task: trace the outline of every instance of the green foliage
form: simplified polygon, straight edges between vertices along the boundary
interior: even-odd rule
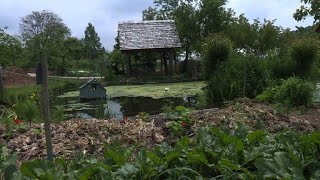
[[[163,111],[167,114],[167,118],[172,121],[167,122],[166,126],[173,135],[177,137],[181,137],[188,134],[191,127],[191,121],[190,114],[190,110],[186,108],[183,106],[178,106],[173,109],[169,106],[164,106]]]
[[[317,22],[317,20],[320,20],[320,11],[319,13],[320,6],[320,2],[316,0],[300,0],[300,1],[305,4],[303,5],[298,9],[296,11],[293,16],[296,19],[294,20],[300,21],[304,20],[306,17],[311,16],[314,18],[314,22]]]
[[[25,100],[23,101],[17,102],[17,103],[14,108],[14,109],[17,115],[18,119],[25,120],[23,121],[28,121],[30,124],[31,127],[31,122],[36,121],[40,116],[40,106],[33,100]]]
[[[284,81],[279,85],[273,86],[268,87],[263,93],[256,97],[257,100],[262,101],[266,101],[278,104],[281,106],[286,108],[303,106],[306,107],[312,104],[313,103],[314,95],[316,88],[314,83],[294,77],[292,77]]]
[[[263,91],[266,85],[265,74],[262,64],[262,61],[259,61],[259,59],[252,58],[248,58],[237,55],[235,55],[231,60],[221,63],[218,67],[216,71],[209,81],[206,89],[208,98],[209,104],[216,103],[220,103],[226,100],[231,100],[238,97],[247,97],[251,98],[255,97]]]
[[[292,77],[285,81],[283,83],[279,88],[275,94],[275,97],[276,101],[282,104],[287,104],[290,106],[303,106],[307,107],[308,105],[312,104],[313,100],[314,90],[315,92],[315,86],[313,83],[299,79],[299,78]]]
[[[214,36],[208,38],[205,42],[205,46],[203,48],[203,61],[204,71],[203,69],[205,79],[208,80],[213,76],[215,71],[220,64],[221,63],[226,61],[229,59],[231,52],[231,41],[227,38],[223,36],[219,35],[212,35]]]
[[[3,128],[4,126],[4,131],[5,129],[3,136],[4,138],[9,137],[9,139],[12,135],[12,131],[14,128],[14,120],[16,116],[16,113],[13,111],[9,109],[4,107],[0,107],[0,123]]]
[[[291,56],[292,60],[296,63],[296,75],[297,75],[304,78],[309,76],[314,65],[317,59],[318,48],[316,43],[315,43],[313,39],[306,39],[304,40],[299,40],[292,45],[291,48]]]
[[[86,55],[87,55],[87,58],[91,60],[96,59],[103,54],[105,50],[104,49],[100,41],[100,38],[95,30],[95,27],[90,23],[88,23],[88,25],[86,28],[85,33],[85,37],[83,41]]]
[[[64,119],[64,114],[65,110],[63,106],[55,106],[52,111],[52,115],[51,116],[52,122],[58,123],[63,121],[65,118]]]
[[[141,149],[135,153],[134,148],[129,148],[117,143],[106,146],[105,155],[99,159],[83,156],[73,160],[56,159],[53,163],[43,160],[37,160],[30,162],[24,162],[19,170],[14,174],[14,178],[19,179],[40,179],[44,178],[49,179],[177,179],[179,176],[187,179],[264,179],[268,178],[275,179],[318,179],[320,168],[319,150],[320,140],[320,133],[316,132],[303,134],[287,131],[280,132],[276,134],[270,134],[262,130],[254,131],[249,131],[240,125],[235,131],[229,131],[211,127],[206,127],[198,129],[196,136],[193,138],[182,137],[173,147],[165,143],[159,145],[151,150]]]
[[[15,154],[10,154],[8,153],[8,149],[4,146],[0,144],[0,179],[11,179],[13,176],[14,172],[18,171],[17,170],[16,167],[17,155]]]

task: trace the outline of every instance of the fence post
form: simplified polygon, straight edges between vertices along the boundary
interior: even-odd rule
[[[0,100],[2,100],[4,96],[4,88],[3,77],[2,66],[0,66]]]
[[[47,158],[49,161],[53,161],[53,152],[51,136],[50,116],[49,105],[49,100],[48,81],[48,74],[47,55],[45,54],[41,54],[41,58],[42,72],[42,109],[44,124],[45,130],[46,144],[47,154]]]

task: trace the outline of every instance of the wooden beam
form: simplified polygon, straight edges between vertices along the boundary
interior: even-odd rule
[[[39,57],[41,57],[42,71],[43,79],[42,77],[43,82],[42,87],[42,110],[44,123],[45,131],[46,142],[47,158],[49,161],[53,161],[53,152],[51,136],[50,118],[49,103],[49,99],[48,80],[48,70],[47,57],[46,53],[44,56],[43,54]]]
[[[0,101],[3,99],[4,95],[4,88],[3,77],[2,66],[0,66]]]
[[[127,76],[131,76],[132,71],[131,64],[131,54],[129,53],[127,53],[127,67],[126,68],[127,72]]]
[[[177,61],[176,52],[173,48],[172,55],[173,53],[174,65],[174,74],[178,73],[177,72]]]
[[[174,72],[173,67],[173,56],[171,52],[172,51],[168,51],[169,63],[169,74],[172,75],[173,75]]]
[[[163,59],[165,71],[165,74],[168,75],[168,67],[167,60],[166,53],[167,52],[163,51]]]

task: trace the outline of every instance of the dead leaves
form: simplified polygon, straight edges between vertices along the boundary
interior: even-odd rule
[[[52,138],[54,155],[57,157],[72,157],[77,151],[82,152],[86,152],[86,154],[97,155],[102,153],[104,144],[110,144],[115,141],[118,141],[124,144],[134,144],[138,143],[142,146],[154,146],[154,144],[164,142],[164,136],[161,128],[156,127],[153,122],[146,123],[141,120],[129,121],[122,123],[117,120],[102,120],[90,119],[84,120],[74,119],[58,124],[52,125]],[[34,127],[25,133],[19,135],[8,142],[7,146],[11,152],[19,152],[20,156],[20,161],[25,161],[37,158],[43,158],[46,156],[44,131],[42,125],[34,125]],[[41,133],[34,133],[39,131]]]

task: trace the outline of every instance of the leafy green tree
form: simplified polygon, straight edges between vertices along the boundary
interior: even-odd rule
[[[185,52],[184,71],[186,72],[189,59],[190,55],[195,48],[199,47],[200,37],[200,26],[198,22],[198,12],[196,6],[197,0],[155,0],[154,3],[155,8],[150,7],[143,11],[143,20],[162,20],[166,19],[175,20],[176,25],[177,29],[183,48]]]
[[[226,61],[228,60],[232,51],[231,45],[231,41],[227,38],[225,36],[219,35],[214,35],[209,37],[208,37],[203,48],[203,57],[204,63],[203,61],[204,69],[204,76],[205,80],[210,81],[210,80],[218,66],[221,62]]]
[[[0,50],[1,48],[0,54],[0,58],[2,61],[1,65],[17,65],[17,59],[18,59],[22,49],[22,45],[20,39],[16,36],[9,35],[9,34],[4,31],[8,28],[6,26],[4,29],[0,28]]]
[[[22,39],[25,43],[29,53],[26,56],[33,60],[36,59],[40,59],[40,53],[49,53],[48,60],[49,68],[53,68],[53,65],[57,64],[58,60],[57,60],[56,56],[58,56],[60,51],[61,51],[62,45],[61,45],[64,39],[70,36],[70,31],[68,27],[64,24],[62,19],[58,15],[53,12],[46,10],[41,11],[34,11],[30,14],[22,18],[21,17],[20,30],[22,35]],[[32,66],[36,64],[36,62],[31,62]]]
[[[85,37],[83,41],[85,50],[86,54],[87,52],[87,57],[91,60],[96,59],[101,55],[103,55],[100,53],[104,53],[105,50],[104,49],[102,46],[101,41],[100,43],[100,38],[95,30],[95,27],[90,23],[88,23],[88,25],[86,28],[85,33]]]
[[[297,9],[293,16],[295,19],[295,20],[299,21],[303,20],[308,16],[312,16],[314,18],[314,22],[316,22],[320,20],[320,1],[318,0],[301,0],[301,2],[305,5],[301,5],[301,7]]]
[[[64,36],[68,36],[70,35],[70,31],[67,26],[63,23],[62,19],[56,14],[52,12],[47,10],[42,10],[44,11],[34,11],[30,14],[26,16],[21,19],[20,28],[20,32],[21,30],[23,40],[26,41],[34,40],[38,49],[45,48],[47,44],[54,40],[58,37]]]
[[[313,68],[318,56],[318,48],[316,44],[313,40],[314,39],[301,39],[294,43],[291,47],[291,56],[292,60],[296,63],[296,74],[300,76],[301,77],[308,77],[310,74]]]
[[[209,36],[210,34],[219,33],[225,30],[229,25],[232,21],[233,19],[232,17],[234,14],[233,10],[229,9],[226,9],[225,6],[227,2],[227,0],[200,0],[199,5],[199,20],[201,28],[201,33],[204,38]]]

